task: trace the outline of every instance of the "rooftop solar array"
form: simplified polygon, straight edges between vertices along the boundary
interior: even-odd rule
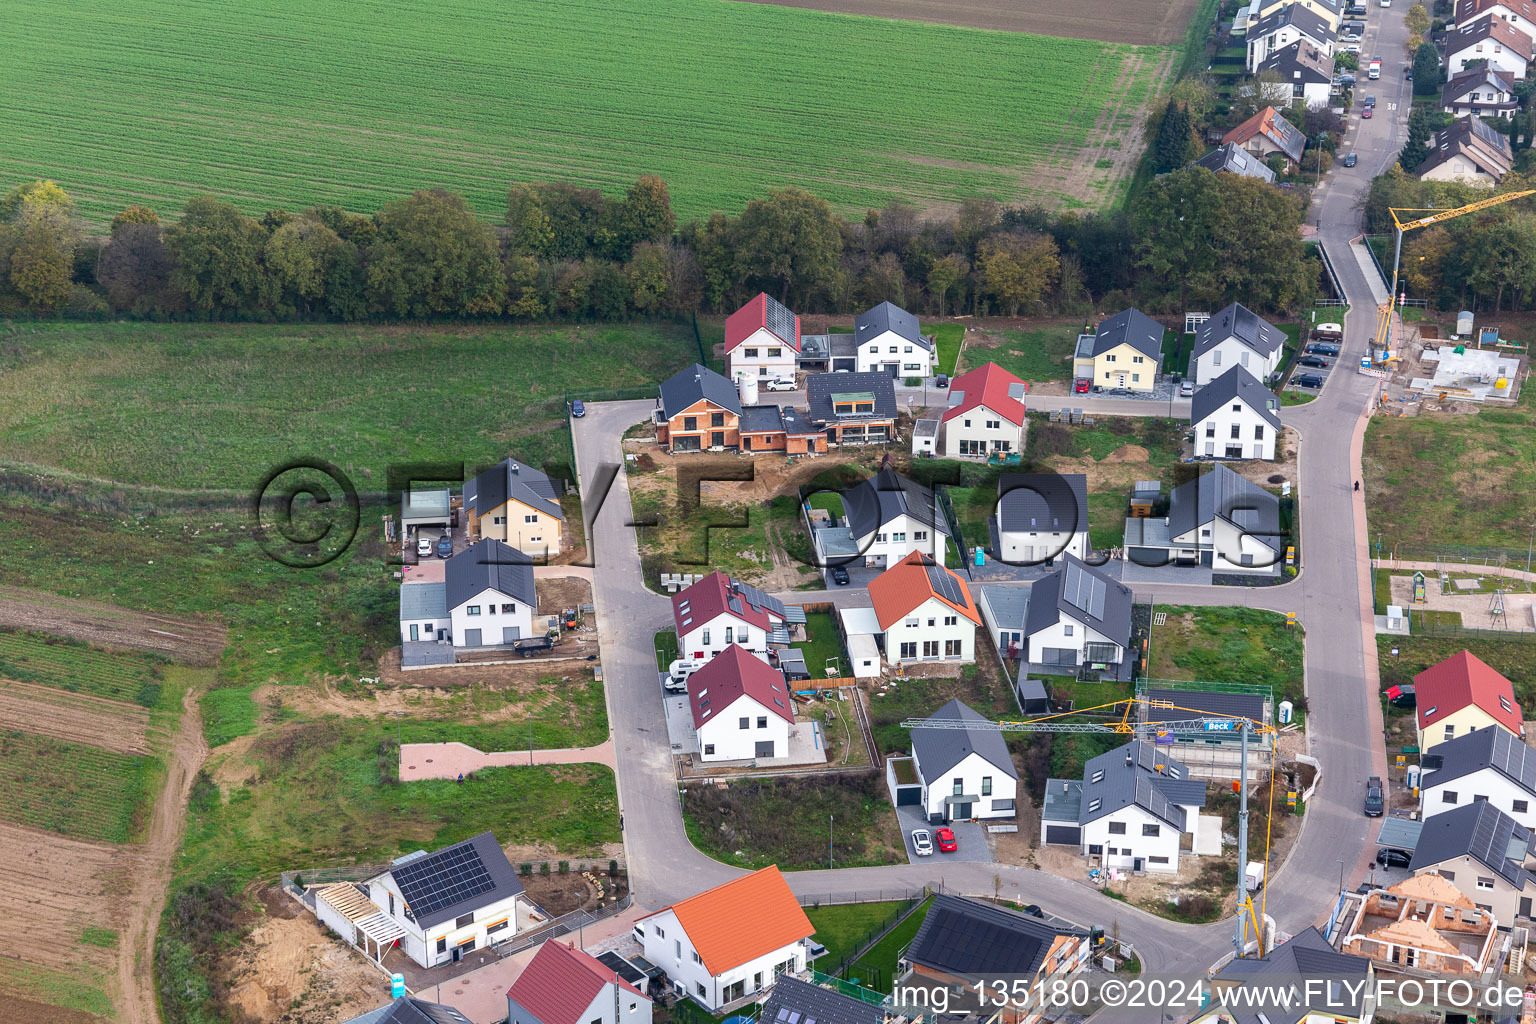
[[[597,957],[598,961],[613,971],[626,982],[638,987],[645,984],[646,978],[645,974],[616,952],[608,951]]]
[[[765,296],[765,324],[768,329],[781,339],[791,344],[796,341],[795,314],[769,296]]]
[[[419,920],[443,909],[473,898],[495,888],[496,883],[475,849],[467,844],[460,844],[392,868],[391,872],[412,915]]]
[[[1103,619],[1106,588],[1105,581],[1090,573],[1079,564],[1068,562],[1063,583],[1063,595],[1065,600],[1095,619]]]
[[[1505,144],[1505,137],[1479,118],[1473,117],[1467,122],[1473,134],[1496,149],[1501,150]]]
[[[926,571],[932,590],[942,598],[959,607],[963,608],[969,607],[957,579],[941,567],[930,564],[925,566]]]

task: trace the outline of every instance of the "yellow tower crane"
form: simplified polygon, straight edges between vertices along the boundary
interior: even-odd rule
[[[1403,235],[1407,232],[1437,224],[1450,219],[1477,212],[1534,194],[1536,190],[1522,190],[1495,195],[1458,208],[1443,210],[1412,208],[1389,208],[1395,227],[1395,249],[1390,291],[1387,302],[1379,306],[1377,333],[1372,351],[1385,351],[1388,359],[1394,357],[1390,345],[1392,312],[1398,298],[1398,278]],[[1398,215],[1411,213],[1429,214],[1405,221]]]

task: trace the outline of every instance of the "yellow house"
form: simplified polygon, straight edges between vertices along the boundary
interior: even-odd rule
[[[1336,951],[1315,927],[1310,927],[1261,956],[1232,960],[1211,976],[1211,1003],[1189,1024],[1267,1024],[1272,1021],[1299,1024],[1371,1024],[1375,1012],[1374,971],[1371,959]],[[1260,995],[1236,992],[1249,984],[1259,987]]]
[[[564,517],[555,483],[546,474],[515,459],[508,458],[475,477],[465,486],[464,505],[469,540],[492,538],[502,541],[535,559],[557,555],[562,548]]]
[[[1164,330],[1160,324],[1134,308],[1128,308],[1100,322],[1095,333],[1079,336],[1074,362],[1075,375],[1079,383],[1086,380],[1096,387],[1137,391],[1153,391],[1160,368]]]
[[[1523,716],[1508,680],[1474,655],[1465,650],[1415,675],[1415,687],[1418,745],[1422,754],[1439,744],[1488,726],[1497,726],[1523,739]]]
[[[1299,4],[1314,13],[1324,21],[1332,31],[1337,32],[1343,19],[1342,13],[1343,3],[1336,5],[1324,0],[1253,0],[1249,8],[1248,26],[1252,27],[1264,18],[1292,4]]]

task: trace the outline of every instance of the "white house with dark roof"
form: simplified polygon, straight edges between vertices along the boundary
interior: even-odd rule
[[[1427,157],[1413,172],[1422,180],[1455,181],[1472,184],[1495,185],[1514,169],[1514,159],[1508,137],[1497,131],[1478,117],[1468,115],[1457,120],[1431,137]]]
[[[1212,974],[1211,989],[1220,994],[1250,987],[1250,992],[1214,998],[1189,1024],[1371,1024],[1376,1006],[1375,971],[1369,958],[1337,952],[1315,927],[1309,927],[1261,954],[1234,958]]]
[[[1483,65],[1452,76],[1441,89],[1441,110],[1459,117],[1469,115],[1481,117],[1512,118],[1519,108],[1519,101],[1514,93],[1512,81],[1507,74]]]
[[[894,438],[899,411],[896,403],[893,378],[882,372],[836,372],[810,375],[806,380],[807,408],[806,418],[812,427],[824,432],[829,443],[843,444],[884,443]]]
[[[515,458],[507,458],[467,482],[463,491],[469,539],[490,538],[502,541],[535,558],[543,558],[559,553],[563,543],[564,517],[556,482],[541,471]]]
[[[473,648],[506,645],[534,636],[533,617],[537,601],[532,562],[528,555],[495,539],[485,538],[450,558],[444,566],[445,602],[451,624],[451,639],[456,647]]]
[[[887,1024],[886,1015],[882,1007],[853,998],[829,988],[786,975],[779,978],[757,1018],[760,1024]]]
[[[1320,15],[1303,4],[1291,3],[1262,18],[1248,29],[1246,36],[1247,50],[1247,69],[1250,74],[1256,74],[1267,59],[1277,52],[1299,41],[1307,43],[1331,58],[1336,35],[1334,28]]]
[[[934,339],[921,333],[917,317],[887,301],[856,316],[854,333],[857,346],[856,373],[879,372],[893,378],[926,377],[931,375],[935,353]]]
[[[780,632],[779,643],[788,644],[788,636],[785,632],[786,610],[782,602],[757,588],[717,571],[671,596],[679,657],[696,662],[706,662],[735,644],[767,662],[770,640],[776,630]]]
[[[733,379],[744,373],[751,376],[764,378],[781,377],[793,379],[801,349],[799,317],[772,297],[761,292],[728,317],[725,326],[725,352],[728,376]]]
[[[1536,758],[1536,751],[1503,728],[1490,725],[1437,745],[1420,759],[1425,769],[1420,786],[1421,810],[1425,817],[1465,804],[1487,801],[1528,829],[1536,828]]]
[[[1273,51],[1259,64],[1258,75],[1276,79],[1271,81],[1260,80],[1259,88],[1266,102],[1289,106],[1300,100],[1308,109],[1319,109],[1328,106],[1332,87],[1333,58],[1306,39],[1299,39]]]
[[[1069,555],[1085,560],[1090,552],[1086,476],[1082,474],[1004,474],[999,477],[997,513],[988,524],[994,534],[992,547],[1003,562],[1015,565],[1052,565],[1057,557]]]
[[[1274,461],[1277,437],[1282,433],[1278,397],[1241,366],[1234,366],[1197,391],[1191,402],[1190,421],[1193,432],[1196,457]]]
[[[402,584],[399,592],[400,600],[399,619],[402,643],[428,642],[451,639],[452,622],[447,603],[446,582],[415,582]]]
[[[452,1006],[429,1001],[412,996],[401,996],[390,1003],[345,1021],[340,1024],[471,1024],[470,1019]]]
[[[1218,173],[1225,172],[1258,179],[1273,184],[1275,179],[1275,173],[1264,162],[1235,143],[1227,142],[1191,163],[1190,167],[1201,167]]]
[[[1123,558],[1147,567],[1172,564],[1208,567],[1219,573],[1278,573],[1288,540],[1280,532],[1279,501],[1273,494],[1244,478],[1219,462],[1210,471],[1174,489],[1170,498],[1170,515],[1164,518],[1126,518]]]
[[[794,722],[793,705],[783,673],[734,644],[697,671],[688,679],[688,700],[703,761],[726,761],[782,758],[788,755],[790,729]]]
[[[1195,382],[1205,386],[1235,366],[1242,367],[1263,383],[1278,370],[1286,339],[1283,332],[1240,304],[1233,303],[1212,316],[1199,328],[1191,359],[1191,375]]]
[[[465,953],[512,937],[519,929],[518,913],[533,908],[515,872],[492,833],[487,832],[431,853],[420,851],[393,860],[388,870],[366,882],[369,899],[405,933],[400,941],[405,954],[424,968],[460,960]]]
[[[1467,64],[1480,60],[1485,61],[1488,68],[1517,80],[1525,78],[1533,55],[1533,36],[1509,21],[1495,17],[1481,17],[1447,30],[1441,42],[1446,74],[1454,76],[1467,70]]]
[[[934,823],[958,820],[1012,818],[1016,813],[1018,775],[1003,735],[974,710],[954,698],[926,720],[937,725],[913,728],[910,733],[912,754],[921,789],[921,804],[924,814]]]
[[[866,566],[880,568],[892,567],[912,552],[921,552],[939,565],[944,565],[949,534],[947,524],[933,491],[888,469],[883,470],[842,493],[848,528]]]
[[[1100,867],[1124,870],[1177,873],[1184,835],[1191,836],[1191,849],[1199,827],[1199,810],[1205,806],[1205,783],[1191,778],[1188,768],[1154,743],[1136,740],[1087,761],[1081,781],[1055,779],[1047,780],[1047,795],[1059,792],[1066,799],[1047,800],[1043,814],[1063,815],[1077,805],[1077,820],[1043,818],[1043,835],[1048,843],[1077,846]]]
[[[1478,907],[1492,912],[1501,922],[1531,924],[1536,887],[1536,834],[1488,801],[1462,804],[1424,819],[1412,852],[1411,869],[1416,875],[1433,872],[1453,884]]]
[[[1097,671],[1103,677],[1126,681],[1134,677],[1135,651],[1131,643],[1133,595],[1130,589],[1115,579],[1069,554],[1060,568],[1031,585],[1023,633],[1024,644],[1021,658],[1028,662],[1031,671],[1061,673],[1087,668]]]

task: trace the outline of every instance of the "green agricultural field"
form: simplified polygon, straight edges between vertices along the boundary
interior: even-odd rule
[[[129,842],[140,827],[153,795],[150,788],[158,773],[155,758],[120,754],[88,746],[16,731],[0,732],[0,818],[85,840],[118,843]]]
[[[54,635],[0,629],[0,677],[116,700],[138,703],[153,709],[161,703],[161,677],[166,661],[151,655],[104,651],[71,639]]]
[[[926,208],[983,192],[1007,201],[1065,202],[1064,181],[1106,110],[1139,108],[1167,61],[1167,49],[840,15],[777,6],[700,0],[600,0],[582,5],[568,0],[443,0],[429,9],[396,0],[284,0],[249,8],[199,0],[170,4],[129,0],[106,11],[87,0],[12,0],[0,44],[0,122],[8,129],[0,155],[0,181],[55,177],[99,223],[130,202],[171,209],[199,190],[225,195],[251,212],[329,202],[368,212],[416,187],[443,186],[462,191],[484,216],[499,215],[513,180],[568,180],[616,193],[644,171],[665,177],[684,218],[738,208],[771,187],[800,185],[853,212],[904,198]]]

